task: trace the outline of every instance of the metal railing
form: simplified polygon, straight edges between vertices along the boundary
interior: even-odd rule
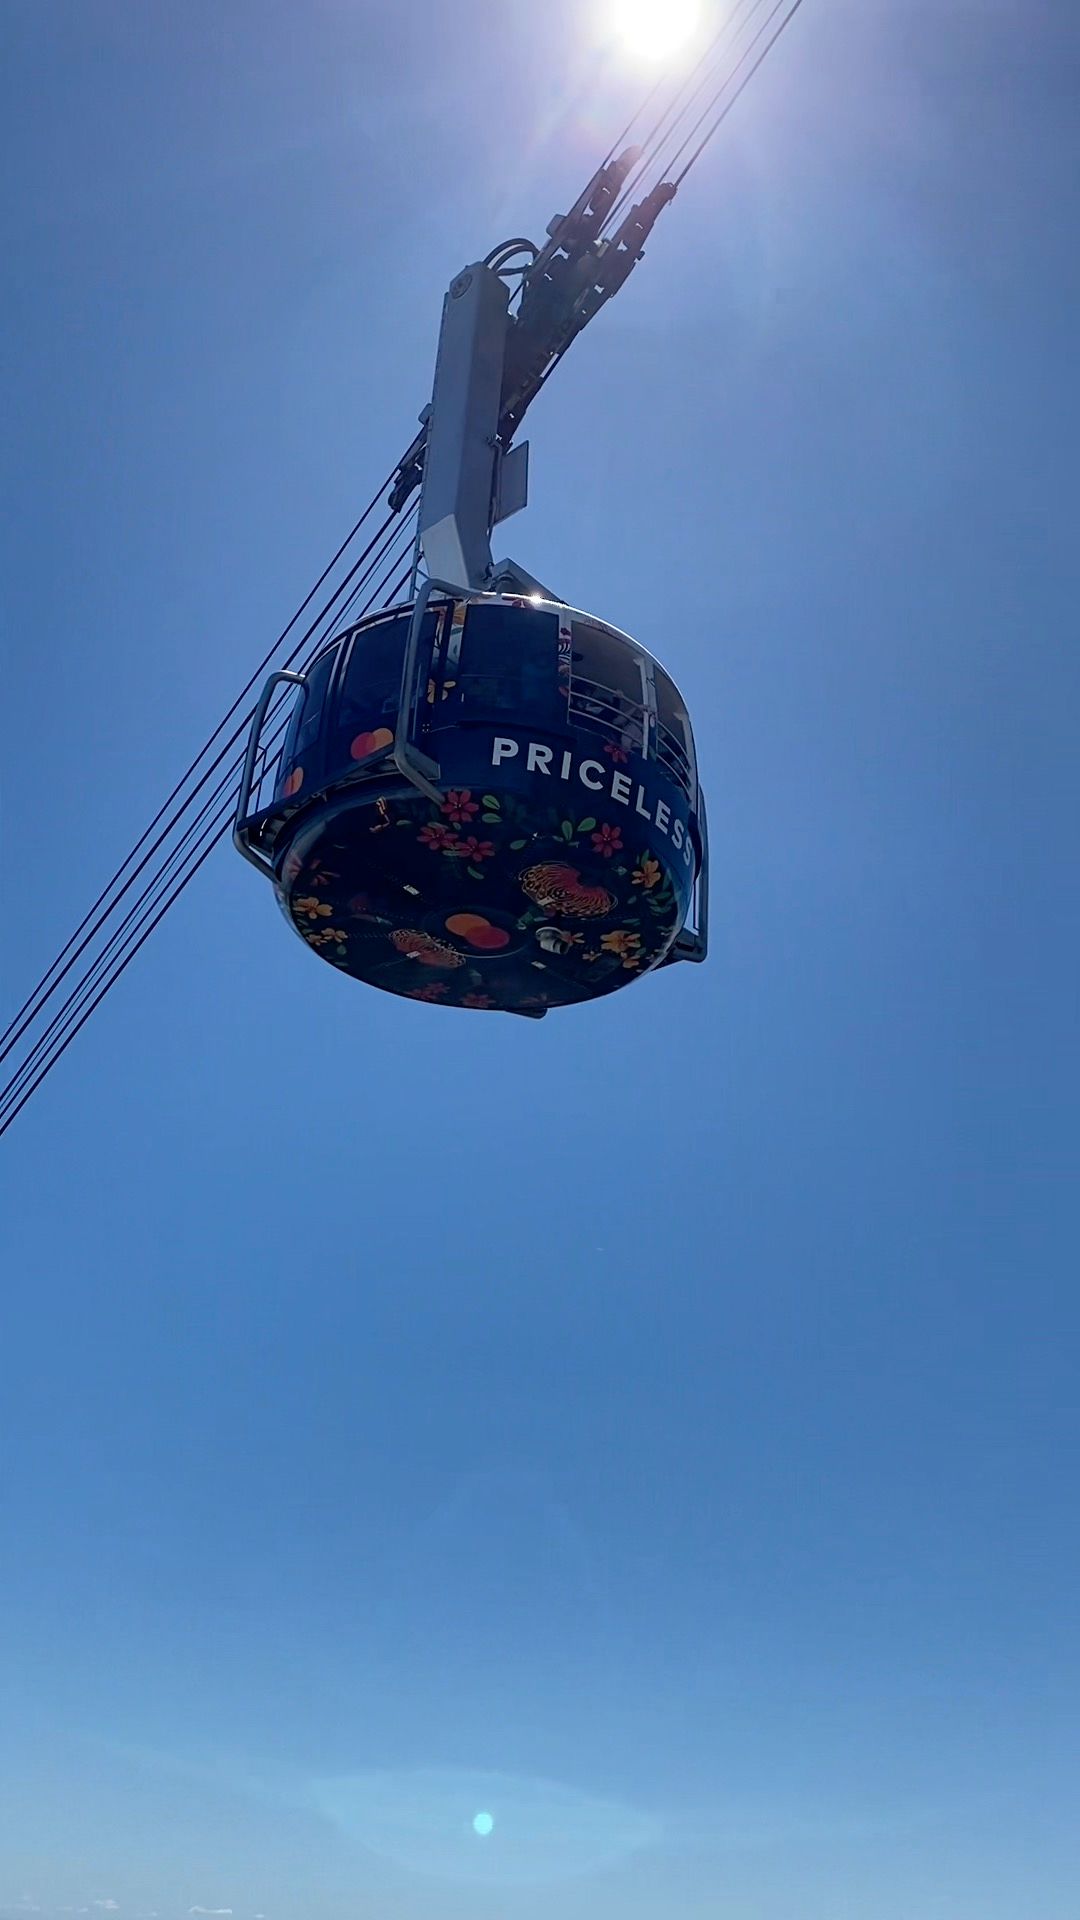
[[[582,726],[608,737],[616,735],[628,749],[644,755],[649,731],[649,716],[643,703],[633,701],[619,691],[580,677],[572,676],[569,684],[568,715]]]
[[[662,722],[658,722],[656,756],[657,760],[689,797],[693,800],[694,782],[692,765],[685,746],[676,733]]]
[[[653,718],[645,705],[616,690],[573,675],[569,684],[568,715],[578,725],[610,739],[616,739],[629,751],[654,758],[693,804],[696,783],[690,754],[677,733],[663,722]]]

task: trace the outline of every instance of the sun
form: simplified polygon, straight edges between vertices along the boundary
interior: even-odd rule
[[[702,21],[702,0],[610,0],[609,12],[613,34],[629,53],[642,60],[658,61],[672,56],[688,45],[698,31]]]

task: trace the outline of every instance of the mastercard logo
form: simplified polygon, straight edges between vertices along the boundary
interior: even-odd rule
[[[350,745],[350,757],[355,761],[363,760],[373,753],[392,744],[394,735],[388,728],[383,727],[372,731],[364,731],[355,736]]]
[[[451,915],[445,922],[446,930],[478,951],[491,952],[501,950],[510,944],[510,934],[502,928],[493,924],[485,916],[468,912]]]

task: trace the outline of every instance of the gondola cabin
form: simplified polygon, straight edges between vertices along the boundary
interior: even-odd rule
[[[607,994],[674,959],[704,957],[706,831],[689,716],[673,680],[641,646],[609,625],[538,596],[423,594],[415,603],[372,616],[334,638],[303,676],[272,676],[254,722],[234,836],[243,854],[272,880],[284,916],[314,953],[343,972],[384,990],[435,1004],[532,1016]],[[274,720],[286,697],[294,701],[275,766]],[[273,782],[269,805],[251,799]],[[296,681],[295,693],[280,694],[281,680]]]

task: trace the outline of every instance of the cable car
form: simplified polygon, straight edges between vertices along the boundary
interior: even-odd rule
[[[527,503],[528,444],[513,444],[523,414],[576,334],[626,279],[674,185],[661,184],[630,210],[610,240],[600,230],[638,155],[633,147],[601,168],[570,213],[550,222],[546,247],[514,240],[456,274],[445,295],[431,400],[396,473],[389,504],[395,514],[419,487],[413,600],[359,621],[319,651],[306,674],[273,674],[253,718],[234,828],[237,849],[270,879],[293,930],[326,962],[383,990],[442,1005],[542,1017],[550,1009],[598,998],[673,960],[705,957],[707,909],[706,829],[689,716],[674,681],[642,646],[612,626],[567,606],[512,560],[493,561],[491,531]],[[299,683],[269,806],[257,804],[268,775],[262,733],[282,681]],[[512,300],[509,260],[524,248],[534,256]]]
[[[539,594],[439,591],[428,583],[413,603],[379,613],[340,633],[302,675],[272,675],[253,721],[234,835],[237,848],[269,879],[290,926],[320,958],[353,977],[390,992],[435,1004],[534,1016],[611,993],[672,960],[705,957],[707,829],[689,715],[674,681],[642,646],[610,625]],[[268,805],[251,808],[266,716],[282,679],[298,686]]]

